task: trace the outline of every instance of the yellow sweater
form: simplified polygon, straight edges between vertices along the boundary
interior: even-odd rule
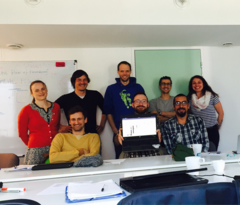
[[[72,161],[76,161],[80,159],[84,156],[92,156],[94,155],[99,154],[100,148],[100,140],[98,134],[92,133],[87,134],[82,137],[78,140],[75,136],[70,133],[58,133],[52,142],[49,154],[50,162],[52,163],[63,162]],[[82,148],[89,150],[90,153],[79,156],[79,151],[76,149],[79,149]]]

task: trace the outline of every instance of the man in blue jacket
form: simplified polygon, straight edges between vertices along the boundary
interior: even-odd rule
[[[132,72],[130,63],[126,62],[127,61],[123,61],[118,64],[118,69],[117,71],[120,78],[116,78],[116,83],[109,86],[107,88],[104,99],[104,110],[107,116],[110,125],[114,134],[113,137],[118,134],[118,130],[119,128],[121,115],[134,114],[134,110],[132,107],[132,98],[136,92],[140,91],[144,92],[144,90],[141,85],[136,83],[136,78],[132,77],[130,77],[131,72]],[[114,145],[116,154],[116,158],[118,159],[120,154],[122,151],[122,147],[120,146],[115,146],[115,143]]]

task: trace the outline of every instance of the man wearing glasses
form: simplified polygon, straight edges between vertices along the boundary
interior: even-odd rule
[[[139,114],[147,114],[147,112],[149,105],[147,97],[145,93],[140,91],[133,96],[132,108],[133,106],[134,110],[134,111],[136,115]],[[121,134],[122,129],[121,123],[120,126],[119,132],[114,138],[115,147],[116,146],[121,147],[122,143],[122,142],[124,139]],[[162,142],[160,128],[160,124],[161,123],[157,122],[157,129],[156,131],[158,135],[159,142]],[[167,154],[167,153],[164,147],[163,148],[163,143],[161,143],[161,148],[160,146],[159,151],[160,155],[162,155]],[[126,154],[122,153],[121,154],[119,158],[125,158]]]
[[[187,112],[190,106],[190,105],[187,98],[184,94],[180,94],[174,97],[173,106],[175,113],[176,111],[176,116],[173,117],[167,121],[163,123],[162,128],[162,138],[168,153],[171,154],[171,150],[175,147],[177,143],[181,143],[187,147],[188,146],[192,144],[202,144],[202,151],[206,151],[207,152],[209,148],[209,141],[207,131],[205,125],[203,121],[200,117],[189,114]]]
[[[150,101],[150,103],[148,111],[152,113],[157,113],[159,119],[161,123],[176,115],[173,109],[173,99],[174,97],[169,94],[171,90],[172,86],[172,81],[170,77],[166,76],[163,77],[159,79],[159,88],[161,92],[161,96],[157,98]]]

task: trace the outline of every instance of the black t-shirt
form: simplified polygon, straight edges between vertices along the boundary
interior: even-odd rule
[[[83,109],[87,111],[87,116],[88,120],[86,124],[85,125],[85,132],[88,133],[97,133],[96,128],[96,115],[97,107],[98,105],[104,115],[103,106],[104,100],[102,95],[97,91],[91,90],[86,90],[86,94],[84,98],[82,99],[74,92],[67,94],[64,95],[57,99],[55,102],[59,104],[60,108],[64,110],[67,119],[69,123],[69,119],[68,112],[73,106],[79,105],[84,108]]]

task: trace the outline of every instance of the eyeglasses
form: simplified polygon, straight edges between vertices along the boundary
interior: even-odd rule
[[[147,102],[147,100],[135,100],[134,103],[137,104],[141,104],[139,103],[146,104]]]
[[[161,83],[161,85],[166,86],[164,85],[168,86],[171,86],[173,84],[169,83]]]
[[[182,103],[182,106],[185,106],[189,103],[186,101],[181,101],[183,102],[177,101],[175,103],[176,106],[180,106]]]

